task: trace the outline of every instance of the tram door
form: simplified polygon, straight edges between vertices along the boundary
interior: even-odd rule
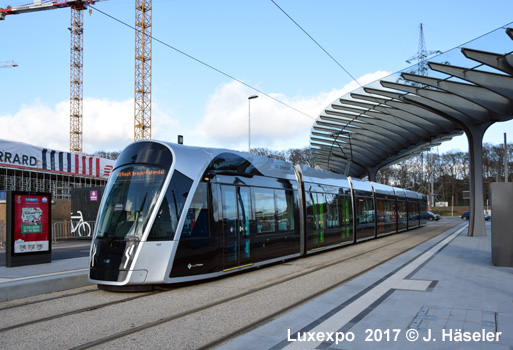
[[[323,193],[307,192],[306,200],[307,210],[307,250],[309,250],[325,246],[326,215],[325,210],[325,197]]]
[[[223,218],[224,257],[223,260],[225,270],[239,266],[242,266],[251,262],[251,251],[250,228],[251,209],[250,190],[249,188],[235,186],[223,185],[221,187]]]

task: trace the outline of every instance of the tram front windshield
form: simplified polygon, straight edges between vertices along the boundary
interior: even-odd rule
[[[118,168],[113,172],[104,196],[105,200],[102,206],[97,228],[96,238],[103,239],[132,240],[141,240],[145,228],[157,201],[165,180],[168,171],[167,167],[148,165],[129,165]]]

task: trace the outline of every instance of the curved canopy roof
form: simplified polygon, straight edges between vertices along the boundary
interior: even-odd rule
[[[432,58],[429,63],[423,62],[362,87],[339,98],[324,109],[311,129],[311,149],[316,164],[323,169],[356,177],[373,176],[377,170],[436,146],[473,127],[484,125],[485,128],[495,122],[513,119],[513,57],[512,52],[513,28],[501,28],[464,45],[466,48],[457,48]]]

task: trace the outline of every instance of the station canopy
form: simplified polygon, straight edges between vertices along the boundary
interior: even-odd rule
[[[336,100],[325,108],[313,125],[310,138],[312,154],[317,165],[323,169],[356,177],[368,176],[373,181],[378,170],[425,151],[465,132],[469,138],[469,146],[473,142],[482,146],[482,138],[476,130],[484,132],[493,123],[513,119],[513,29],[505,26],[458,47],[350,92]],[[469,147],[472,156],[473,148]]]

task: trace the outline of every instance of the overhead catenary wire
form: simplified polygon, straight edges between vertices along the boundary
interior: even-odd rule
[[[307,117],[311,119],[316,120],[316,118],[282,101],[259,89],[254,87],[247,83],[207,63],[177,48],[157,38],[152,35],[151,39],[181,54],[195,61],[200,64],[217,72],[247,87],[277,102]],[[124,25],[130,29],[138,31],[138,29],[131,25],[105,12],[100,10],[95,7],[90,5],[90,9],[91,8],[100,13]],[[143,34],[147,35],[146,33]]]
[[[361,87],[363,87],[353,75],[345,68],[321,45],[300,25],[285,11],[273,0],[270,1],[281,11],[300,29],[322,50],[353,80]]]
[[[362,88],[364,88],[357,79],[345,68],[316,40],[297,22],[284,10],[273,0],[270,1],[282,12],[305,34],[329,57],[355,82]],[[367,112],[363,109],[362,112],[354,116],[351,121],[347,122],[345,126],[339,131],[333,133],[333,141],[331,147],[332,150],[337,141],[338,137],[343,134],[345,129],[357,119],[362,115]],[[375,100],[378,105],[381,104],[375,98],[372,94],[368,94]],[[351,148],[351,137],[349,137],[349,144]],[[352,148],[350,158],[352,163]],[[337,142],[337,146],[342,150],[342,149]],[[350,135],[352,133],[346,132]],[[346,153],[342,151],[344,155]]]
[[[296,21],[282,8],[273,0],[270,1],[282,12],[304,33],[328,56],[345,72],[348,76],[362,88],[363,88],[362,84],[339,62],[316,40]],[[346,126],[350,125],[356,119],[365,113],[367,111],[363,111],[355,116],[351,121],[347,122]],[[371,94],[369,93],[370,97],[374,99],[378,106],[380,104],[378,100]],[[338,136],[332,141],[335,142]],[[342,130],[346,129],[344,127]]]

